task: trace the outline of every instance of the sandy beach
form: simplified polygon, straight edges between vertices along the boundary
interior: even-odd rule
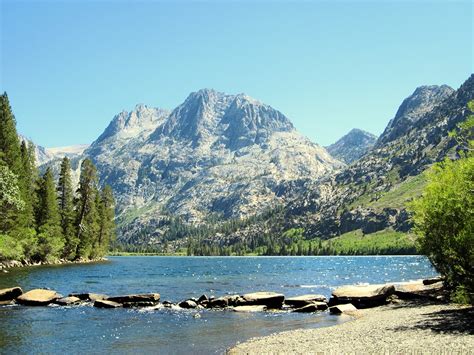
[[[252,339],[229,349],[228,354],[296,353],[305,354],[313,353],[324,354],[474,354],[474,308],[450,304],[434,304],[413,302],[404,303],[357,311],[352,320],[337,326],[324,328],[284,332],[265,337]]]

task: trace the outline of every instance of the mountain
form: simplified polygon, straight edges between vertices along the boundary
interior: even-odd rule
[[[377,140],[377,136],[365,131],[356,128],[353,129],[337,141],[326,148],[329,153],[334,157],[348,164],[350,164],[357,160],[368,152],[373,146]]]
[[[391,245],[397,248],[399,232],[407,233],[412,226],[406,203],[421,194],[426,183],[423,172],[433,164],[448,157],[455,159],[459,157],[457,143],[449,134],[459,123],[466,119],[469,112],[466,108],[468,102],[474,98],[474,75],[471,75],[456,91],[446,86],[425,86],[419,88],[401,104],[394,119],[390,121],[384,133],[377,141],[373,148],[355,162],[317,180],[305,179],[283,183],[280,187],[279,193],[287,203],[285,207],[265,215],[239,223],[237,227],[229,226],[216,230],[201,242],[222,247],[238,245],[239,250],[264,248],[275,251],[275,244],[289,248],[294,242],[291,236],[303,235],[304,240],[312,240],[316,238],[336,240],[345,236],[383,235],[383,231],[392,236]]]
[[[112,185],[117,202],[119,237],[121,241],[134,242],[141,236],[147,241],[160,239],[169,226],[170,218],[179,216],[185,223],[203,224],[207,221],[247,217],[286,202],[279,193],[282,184],[303,179],[317,179],[345,165],[334,158],[322,147],[313,143],[296,131],[289,119],[279,111],[244,94],[230,95],[208,89],[204,89],[190,94],[186,100],[171,112],[138,104],[132,112],[124,111],[116,115],[100,137],[77,158],[73,162],[73,167],[79,168],[79,161],[87,156],[97,165],[101,183]]]
[[[57,159],[61,159],[65,156],[72,158],[79,156],[83,153],[85,149],[90,146],[87,144],[69,146],[49,148],[44,147],[36,144],[30,139],[22,135],[19,135],[20,140],[33,144],[35,151],[36,164],[39,166],[43,165],[53,160]]]

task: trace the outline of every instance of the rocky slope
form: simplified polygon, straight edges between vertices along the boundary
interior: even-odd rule
[[[359,159],[371,149],[377,140],[377,136],[365,131],[358,129],[353,129],[336,142],[325,148],[335,158],[344,162],[350,164]]]
[[[116,196],[120,239],[124,241],[135,241],[138,234],[146,234],[145,240],[159,240],[169,224],[169,216],[181,216],[186,223],[202,223],[206,221],[251,216],[286,201],[279,193],[281,184],[304,179],[316,179],[330,173],[344,165],[329,155],[325,149],[311,142],[296,131],[289,119],[280,112],[244,94],[230,95],[206,89],[191,94],[184,102],[171,112],[138,104],[132,112],[122,112],[115,117],[103,133],[72,165],[78,169],[80,159],[89,156],[98,167],[101,183],[111,185]]]
[[[229,245],[238,241],[247,245],[256,241],[282,236],[284,231],[294,228],[302,228],[306,237],[328,239],[351,231],[360,230],[366,234],[390,228],[404,232],[409,231],[411,225],[409,214],[406,209],[406,202],[421,194],[425,181],[421,173],[434,163],[442,160],[447,156],[454,158],[458,157],[456,142],[449,136],[449,132],[455,128],[457,124],[465,119],[468,113],[466,103],[474,98],[474,74],[456,91],[446,86],[427,86],[419,88],[403,102],[395,117],[370,151],[356,162],[318,181],[307,179],[281,184],[279,192],[285,200],[290,201],[284,209],[263,220],[246,223],[239,228],[226,233],[217,233],[207,239],[208,243],[216,242],[222,245]]]

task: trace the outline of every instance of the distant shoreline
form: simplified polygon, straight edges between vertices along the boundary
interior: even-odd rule
[[[8,261],[4,261],[0,262],[0,270],[7,270],[12,269],[29,267],[48,266],[56,266],[84,264],[88,264],[104,262],[109,261],[106,257],[96,259],[88,260],[69,261],[63,260],[58,260],[50,262],[36,262],[38,263],[30,262],[23,262],[14,260]]]
[[[112,254],[108,254],[107,257],[128,257],[145,256],[168,257],[185,257],[208,258],[212,257],[215,258],[235,258],[248,257],[255,258],[253,257],[274,258],[302,258],[325,257],[415,257],[424,256],[421,254],[384,254],[362,255],[299,255],[230,255],[226,256],[220,255],[191,255],[193,256],[182,254],[171,254],[149,253],[114,253]]]

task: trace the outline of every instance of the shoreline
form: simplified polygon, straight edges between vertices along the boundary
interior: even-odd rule
[[[15,260],[5,261],[0,262],[0,272],[8,272],[8,270],[20,268],[30,267],[47,266],[56,266],[69,265],[82,264],[86,264],[110,261],[105,257],[91,260],[86,260],[82,259],[74,261],[62,260],[58,260],[50,262],[36,262],[38,263],[30,262],[23,262]]]
[[[406,301],[401,303],[359,310],[351,315],[355,318],[335,326],[312,329],[302,329],[278,333],[268,336],[254,338],[236,345],[226,351],[227,354],[289,353],[356,354],[408,353],[413,354],[469,353],[474,352],[474,307],[454,304],[446,304],[422,301]]]

